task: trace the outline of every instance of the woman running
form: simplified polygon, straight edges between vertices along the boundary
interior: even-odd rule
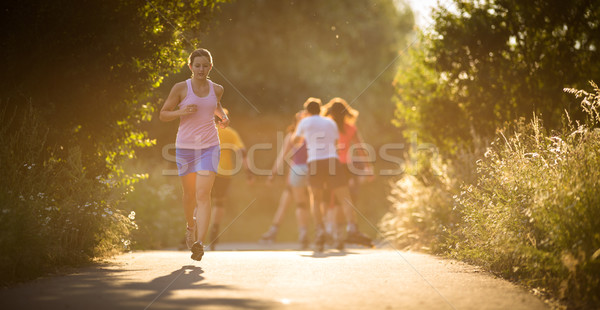
[[[191,258],[198,261],[202,259],[204,251],[202,242],[208,229],[211,216],[211,206],[210,197],[220,157],[220,148],[215,119],[215,114],[220,120],[219,124],[222,129],[228,126],[229,120],[220,103],[224,90],[222,86],[212,82],[208,77],[213,66],[212,57],[209,51],[205,49],[198,49],[189,54],[188,65],[193,77],[187,80],[174,85],[160,112],[160,121],[180,120],[176,141],[176,157],[178,173],[181,178],[183,193],[183,204],[187,227],[185,236],[187,245],[192,253]]]
[[[355,124],[359,114],[358,111],[350,107],[344,99],[337,97],[330,100],[327,104],[323,106],[322,115],[329,117],[336,123],[339,133],[339,138],[337,142],[338,154],[338,158],[342,168],[341,175],[350,190],[352,202],[355,202],[357,198],[359,178],[359,174],[362,176],[373,176],[373,169],[370,163],[354,163],[352,151],[354,148],[363,158],[367,155],[363,147],[363,140]],[[344,204],[331,195],[327,204],[325,228],[328,234],[332,237],[336,247],[341,250],[344,246],[343,237],[343,229],[337,228],[344,223],[343,214],[338,206]],[[348,236],[345,243],[355,243],[370,246],[362,236]]]

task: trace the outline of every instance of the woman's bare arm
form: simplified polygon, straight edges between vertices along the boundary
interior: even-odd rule
[[[174,85],[169,94],[160,112],[159,119],[165,122],[171,121],[185,115],[192,114],[197,111],[197,106],[191,106],[184,109],[180,109],[174,110],[181,101],[181,93],[185,93],[186,88],[187,86],[183,81]]]

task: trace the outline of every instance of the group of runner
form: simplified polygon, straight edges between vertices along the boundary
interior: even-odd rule
[[[363,141],[354,124],[358,115],[357,111],[351,108],[343,98],[335,97],[323,106],[320,99],[310,97],[304,104],[305,109],[295,114],[295,123],[288,128],[283,147],[277,158],[272,170],[271,180],[276,173],[280,172],[285,158],[291,158],[286,189],[282,194],[279,206],[269,230],[261,237],[261,241],[269,242],[274,241],[290,192],[296,207],[296,215],[298,223],[298,238],[302,248],[308,248],[308,229],[309,207],[312,212],[315,229],[315,250],[322,251],[326,242],[330,241],[336,249],[343,250],[345,243],[354,243],[372,247],[372,240],[357,230],[356,215],[353,204],[354,198],[349,190],[349,186],[357,186],[358,180],[355,173],[349,169],[350,166],[365,170],[372,169],[367,165],[358,167],[351,160],[351,146],[360,145]],[[340,215],[345,217],[346,229],[338,227]]]
[[[349,169],[351,161],[350,150],[352,145],[363,143],[353,122],[359,114],[340,98],[335,98],[323,107],[320,99],[310,97],[304,104],[304,110],[296,113],[293,126],[289,128],[283,147],[273,167],[274,173],[281,170],[287,156],[292,156],[288,174],[288,193],[284,192],[282,201],[291,195],[296,206],[300,242],[303,248],[308,248],[308,224],[311,213],[315,230],[314,241],[315,251],[323,251],[327,240],[333,240],[336,248],[342,250],[345,243],[351,243],[372,246],[372,240],[358,230],[355,210],[349,188],[355,174]],[[213,66],[212,56],[207,49],[198,49],[190,54],[187,62],[193,77],[174,85],[160,112],[160,120],[165,121],[180,119],[176,142],[176,159],[183,190],[183,207],[187,224],[185,243],[192,253],[191,258],[200,261],[205,252],[203,242],[208,232],[212,214],[212,225],[210,229],[211,249],[215,247],[219,234],[219,227],[224,214],[231,174],[234,169],[236,152],[241,153],[243,167],[247,168],[245,147],[237,132],[228,127],[229,121],[228,112],[219,104],[224,88],[207,78]],[[277,211],[274,224],[263,237],[267,239],[274,239],[283,210]],[[346,226],[344,238],[342,229],[338,229],[336,218],[339,213],[343,214]],[[359,169],[370,169],[364,166]]]

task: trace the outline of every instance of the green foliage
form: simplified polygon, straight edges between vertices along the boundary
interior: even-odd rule
[[[427,64],[428,60],[426,53],[428,41],[421,37],[419,44],[411,47],[401,61],[394,83],[396,94],[393,98],[396,105],[395,117],[391,122],[401,129],[406,139],[415,134],[422,140],[432,142],[445,153],[455,153],[470,147],[472,139],[476,136],[473,131],[465,131],[463,125],[468,123],[464,112],[455,104],[458,100],[456,95],[448,85],[443,77]]]
[[[343,2],[310,0],[304,1],[288,1],[268,0],[264,1],[238,1],[230,5],[222,5],[222,14],[215,20],[219,22],[206,37],[206,44],[216,55],[215,67],[226,74],[260,111],[280,105],[279,109],[286,112],[295,112],[309,95],[325,96],[324,101],[334,96],[343,96],[350,100],[357,96],[394,58],[399,47],[404,45],[413,25],[412,11],[398,11],[392,0],[358,0],[349,5]],[[240,107],[248,111],[256,112],[243,102],[239,102]],[[235,39],[236,49],[231,48],[231,41],[217,38]],[[213,72],[217,79],[220,74]],[[390,79],[389,71],[386,75]]]
[[[493,139],[496,129],[515,119],[538,115],[549,128],[559,127],[565,109],[576,120],[584,117],[576,106],[560,90],[566,85],[580,88],[585,86],[587,77],[600,75],[600,8],[600,1],[522,1],[516,0],[494,1],[477,1],[455,0],[449,9],[440,7],[434,11],[434,29],[423,36],[421,45],[422,51],[414,52],[409,60],[410,66],[401,66],[396,79],[398,118],[398,123],[418,132],[421,137],[428,137],[446,153],[454,153],[462,147],[472,148],[473,139]]]
[[[2,66],[0,92],[4,105],[18,108],[29,100],[41,113],[51,129],[48,135],[49,145],[62,145],[64,150],[73,144],[81,147],[84,165],[93,174],[108,174],[114,161],[132,156],[132,148],[137,144],[151,144],[136,128],[141,122],[149,119],[154,111],[153,106],[145,103],[149,100],[153,87],[159,86],[163,76],[180,68],[191,47],[183,37],[190,38],[192,44],[198,44],[197,34],[204,29],[219,0],[198,0],[182,2],[162,1],[138,1],[116,0],[96,2],[65,0],[51,2],[31,0],[3,3],[0,12],[1,29],[11,29],[0,34],[0,59]],[[110,161],[107,168],[105,157]],[[138,136],[133,142],[132,135]]]
[[[137,161],[126,164],[129,170],[142,170],[148,172],[149,177],[135,186],[135,191],[127,195],[123,203],[123,207],[136,213],[136,222],[139,228],[131,234],[132,248],[136,250],[161,249],[180,246],[183,239],[186,225],[182,206],[180,181],[174,169],[163,164],[158,164],[154,161],[148,162]],[[170,175],[164,172],[169,171]]]
[[[600,120],[600,89],[594,85],[595,93],[590,94],[580,91],[569,90],[585,97],[582,105],[588,117],[584,124],[567,123],[561,131],[548,133],[537,118],[528,123],[521,121],[517,123],[511,133],[503,132],[486,153],[485,157],[478,165],[480,176],[476,185],[464,186],[461,194],[457,196],[457,207],[462,213],[463,222],[451,251],[452,255],[480,264],[507,277],[518,279],[531,286],[547,288],[550,292],[576,306],[591,306],[600,302],[597,293],[600,288],[600,199],[597,192],[600,187],[600,132],[596,126]]]
[[[71,0],[47,1],[31,0],[7,2],[0,5],[0,28],[11,30],[0,33],[0,61],[3,69],[0,73],[0,96],[2,100],[2,149],[0,156],[4,175],[0,191],[2,213],[0,217],[2,255],[0,262],[3,280],[12,281],[32,278],[58,266],[83,262],[119,249],[128,248],[132,214],[124,213],[118,209],[124,195],[132,191],[135,183],[147,176],[126,174],[122,167],[123,160],[135,157],[134,149],[155,144],[140,128],[140,124],[151,120],[156,107],[149,103],[153,90],[159,86],[164,76],[180,68],[193,45],[198,45],[198,33],[204,31],[220,0],[195,0],[182,2],[113,0],[105,1],[75,1]]]
[[[420,163],[415,175],[405,175],[393,185],[390,197],[393,203],[392,209],[382,220],[379,225],[388,237],[401,247],[414,247],[427,249],[480,265],[494,272],[540,290],[550,296],[563,301],[574,308],[592,308],[600,302],[597,293],[600,288],[600,199],[598,193],[600,174],[600,90],[593,82],[594,93],[571,89],[565,91],[582,98],[581,107],[586,117],[583,122],[565,120],[561,129],[551,131],[542,126],[542,121],[535,117],[529,122],[522,118],[500,132],[486,152],[463,153],[453,157],[454,161],[425,159],[444,169],[434,169]],[[470,164],[475,162],[475,158],[483,158],[476,161],[476,174]],[[438,175],[432,175],[431,171],[438,171]]]
[[[239,115],[249,115],[283,113],[290,115],[300,109],[305,99],[310,96],[319,97],[326,101],[337,96],[344,98],[365,115],[361,119],[366,129],[375,137],[394,132],[387,121],[394,108],[388,101],[394,92],[389,83],[393,78],[393,65],[398,50],[405,47],[413,29],[414,19],[409,8],[399,10],[392,0],[357,0],[352,2],[311,0],[295,1],[268,0],[264,1],[238,1],[223,6],[209,34],[202,37],[205,46],[214,53],[215,69],[211,74],[213,80],[225,86],[224,105]]]
[[[395,79],[396,103],[395,125],[403,129],[405,136],[417,134],[423,140],[433,143],[440,149],[449,172],[442,174],[437,182],[422,182],[417,178],[406,176],[396,184],[393,194],[394,208],[381,224],[391,236],[402,237],[398,242],[408,244],[421,240],[429,247],[484,266],[507,277],[511,277],[533,287],[541,287],[577,306],[597,305],[600,247],[598,185],[600,167],[598,119],[598,89],[592,94],[573,90],[569,91],[586,98],[580,106],[560,90],[565,86],[580,88],[585,87],[587,77],[600,74],[600,1],[545,1],[491,0],[477,1],[455,0],[449,8],[440,7],[434,11],[434,28],[422,35],[419,44],[403,59]],[[482,148],[492,142],[491,147],[477,163],[477,171],[463,156],[476,159]],[[417,236],[406,239],[407,232]],[[498,128],[506,128],[498,134]]]
[[[118,209],[117,205],[124,189],[101,177],[90,175],[83,165],[81,150],[75,146],[61,152],[67,156],[62,158],[55,155],[54,149],[46,144],[46,137],[48,130],[33,107],[29,106],[22,115],[6,115],[6,108],[0,116],[0,143],[4,146],[0,152],[0,168],[3,172],[3,177],[0,183],[0,250],[0,272],[3,284],[32,278],[61,266],[85,262],[94,257],[108,254],[127,246],[129,232],[137,226],[132,220],[134,216]]]

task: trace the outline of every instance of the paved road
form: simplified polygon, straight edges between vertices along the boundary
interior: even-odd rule
[[[97,266],[81,269],[69,275],[49,277],[0,291],[0,309],[248,309],[495,309],[547,309],[544,303],[521,288],[468,265],[419,253],[395,251],[391,249],[369,249],[351,248],[344,252],[330,251],[317,255],[310,251],[283,250],[287,245],[279,245],[270,249],[256,250],[256,244],[228,245],[231,250],[207,252],[201,262],[192,261],[186,251],[154,251],[123,254]]]

